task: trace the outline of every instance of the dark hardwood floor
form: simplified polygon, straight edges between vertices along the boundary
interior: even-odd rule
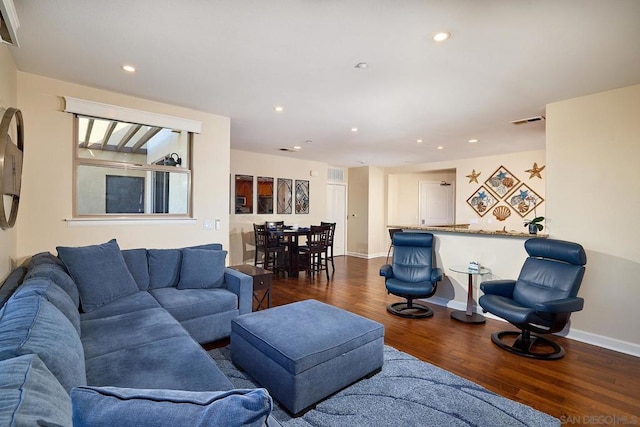
[[[385,258],[368,260],[344,256],[335,258],[336,271],[328,282],[322,273],[311,282],[303,274],[297,279],[274,277],[272,289],[272,306],[313,298],[378,321],[385,325],[385,343],[477,383],[503,396],[523,403],[559,418],[565,425],[640,425],[640,358],[612,351],[591,345],[559,337],[552,337],[567,350],[565,357],[556,361],[536,361],[510,354],[492,343],[490,336],[495,331],[514,328],[507,323],[489,319],[485,324],[477,325],[462,324],[450,318],[450,309],[430,304],[435,313],[432,318],[417,320],[404,319],[386,313],[386,305],[401,299],[385,292],[383,278],[377,273]]]

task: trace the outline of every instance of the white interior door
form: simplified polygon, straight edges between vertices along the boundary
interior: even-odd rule
[[[419,184],[419,202],[420,210],[419,215],[420,221],[420,225],[426,226],[437,225],[447,225],[455,223],[455,188],[454,184],[444,185],[440,182],[421,181]]]
[[[327,222],[336,222],[336,226],[334,238],[334,256],[345,255],[346,245],[346,185],[340,184],[328,184],[327,189]]]

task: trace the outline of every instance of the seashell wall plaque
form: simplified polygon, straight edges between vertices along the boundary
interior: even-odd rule
[[[511,194],[507,201],[510,206],[521,216],[523,217],[532,211],[544,201],[544,199],[523,183]]]
[[[499,198],[503,198],[513,191],[521,181],[517,178],[503,166],[500,166],[494,173],[490,175],[490,178],[485,181],[485,184],[489,190],[493,192]]]
[[[496,218],[499,221],[503,221],[511,215],[511,210],[510,208],[506,206],[500,205],[494,209],[492,213]]]
[[[467,201],[467,202],[478,215],[482,217],[488,212],[489,212],[491,207],[498,203],[498,200],[483,186],[482,186],[472,194]]]

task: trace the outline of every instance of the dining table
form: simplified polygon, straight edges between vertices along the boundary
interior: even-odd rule
[[[307,237],[310,231],[310,227],[302,227],[294,228],[285,226],[283,229],[270,231],[283,238],[287,247],[289,254],[289,258],[288,273],[289,277],[295,278],[299,278],[299,260],[298,253],[300,236],[304,236]]]

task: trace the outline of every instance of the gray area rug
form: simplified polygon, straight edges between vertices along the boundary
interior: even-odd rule
[[[300,417],[294,419],[274,402],[273,415],[286,427],[310,427],[351,426],[355,427],[400,426],[546,426],[560,426],[560,420],[521,404],[502,397],[476,384],[391,347],[385,345],[383,370],[371,378],[361,380],[326,399]],[[244,372],[237,369],[231,362],[229,347],[209,351],[210,355],[237,388],[252,388],[258,386]]]

